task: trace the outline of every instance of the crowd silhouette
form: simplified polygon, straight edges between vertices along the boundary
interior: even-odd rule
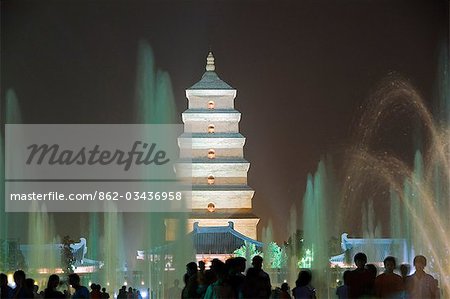
[[[181,299],[214,299],[229,298],[234,299],[259,298],[263,299],[272,298],[317,299],[315,288],[311,285],[312,279],[312,272],[307,269],[300,271],[291,292],[288,283],[283,283],[280,287],[272,288],[269,276],[262,268],[263,260],[259,255],[252,258],[252,265],[244,275],[246,261],[243,257],[230,258],[224,263],[217,259],[213,259],[209,270],[205,270],[204,264],[187,263],[184,278],[185,285],[181,292]],[[390,255],[384,259],[384,272],[378,275],[378,270],[375,264],[367,264],[367,256],[363,253],[357,253],[354,257],[355,269],[344,271],[343,276],[343,283],[336,288],[335,297],[340,299],[367,298],[406,299],[434,299],[441,298],[437,280],[424,271],[427,261],[425,257],[421,255],[416,256],[413,261],[415,272],[408,276],[410,268],[406,263],[399,266],[400,275],[393,272],[397,269],[396,259]],[[180,298],[179,294],[175,295],[169,299]]]
[[[271,283],[269,275],[263,270],[263,258],[257,255],[252,258],[252,266],[246,270],[246,259],[242,257],[236,257],[228,259],[224,262],[218,259],[213,259],[210,268],[206,269],[205,263],[201,261],[199,263],[191,262],[186,265],[186,272],[183,277],[184,287],[180,288],[178,279],[174,280],[174,286],[165,290],[164,298],[173,299],[219,299],[223,298],[236,299],[256,298],[261,299],[276,298],[313,299],[317,298],[316,291],[311,284],[313,274],[307,269],[300,271],[292,292],[287,282],[273,289]],[[343,282],[336,289],[335,298],[343,299],[354,298],[420,299],[433,298],[441,298],[437,280],[425,271],[427,260],[422,254],[415,257],[413,263],[416,272],[409,275],[410,265],[403,264],[398,267],[400,275],[394,272],[397,268],[396,258],[389,256],[384,259],[384,272],[378,275],[378,268],[373,264],[367,264],[367,256],[363,253],[357,253],[354,257],[355,269],[345,271],[342,276]],[[69,288],[60,289],[62,283],[59,276],[55,274],[50,275],[45,290],[40,291],[32,278],[27,278],[24,271],[18,269],[13,276],[15,287],[8,286],[8,278],[6,274],[0,272],[0,299],[31,298],[75,298],[110,299],[110,294],[98,284],[90,284],[91,291],[80,283],[80,277],[76,274],[69,274],[67,282],[73,289],[71,294]],[[140,291],[131,287],[122,286],[117,294],[116,299],[143,299]],[[151,296],[149,288],[147,295]]]
[[[413,261],[415,271],[412,275],[408,275],[410,267],[406,263],[399,266],[400,275],[394,273],[396,266],[396,259],[391,256],[386,257],[383,262],[384,266],[384,272],[377,276],[377,267],[372,264],[367,264],[367,256],[363,253],[357,253],[354,257],[354,262],[357,269],[345,271],[343,275],[344,284],[337,288],[336,293],[339,299],[354,298],[388,298],[411,299],[440,298],[440,293],[437,280],[432,276],[424,271],[427,261],[425,257],[421,255],[416,256]]]
[[[59,276],[55,274],[50,275],[48,279],[46,288],[39,292],[39,287],[35,284],[35,280],[31,278],[26,278],[25,272],[21,270],[15,271],[13,276],[15,287],[13,288],[8,285],[8,279],[6,274],[0,273],[0,299],[30,298],[37,299],[52,298],[56,299],[63,298],[81,298],[104,299],[109,299],[110,295],[106,292],[106,288],[101,288],[100,284],[90,284],[91,291],[80,283],[80,278],[78,274],[69,274],[68,277],[67,283],[61,281]],[[133,297],[125,297],[128,299],[141,299],[143,298]],[[68,285],[72,286],[74,292],[70,294],[70,289]],[[63,292],[59,290],[63,288]]]

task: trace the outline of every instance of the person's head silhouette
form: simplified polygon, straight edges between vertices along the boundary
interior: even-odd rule
[[[262,269],[263,259],[261,256],[257,255],[253,257],[252,262],[253,267],[257,269]]]
[[[74,273],[70,274],[69,275],[69,283],[72,287],[76,289],[76,288],[80,286],[80,278],[78,274]]]
[[[365,253],[359,252],[354,257],[354,262],[357,268],[360,269],[364,269],[365,265],[367,262],[367,257]]]
[[[395,257],[391,256],[389,256],[385,258],[383,262],[384,264],[386,274],[387,273],[393,273],[393,272],[396,267],[396,261]]]
[[[408,264],[401,264],[399,268],[400,270],[401,276],[404,278],[409,274],[410,270],[410,265]]]
[[[206,265],[204,261],[199,261],[198,263],[198,267],[201,272],[204,272],[206,267]]]
[[[14,282],[15,282],[17,286],[23,286],[25,282],[26,276],[25,272],[22,270],[17,270],[13,275]]]
[[[427,261],[424,255],[418,255],[414,258],[413,263],[416,270],[416,272],[423,272],[425,267],[426,267]]]
[[[186,267],[187,274],[190,276],[196,273],[197,273],[198,270],[197,265],[195,262],[191,262],[187,264]]]
[[[7,275],[3,273],[0,273],[0,286],[2,287],[6,287],[8,283]]]

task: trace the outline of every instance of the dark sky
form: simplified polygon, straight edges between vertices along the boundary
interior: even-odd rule
[[[252,163],[249,173],[249,184],[255,189],[254,212],[262,218],[260,229],[271,218],[279,241],[286,238],[287,216],[292,205],[301,206],[307,173],[314,172],[321,157],[328,154],[336,155],[352,143],[352,126],[360,114],[359,108],[381,79],[393,70],[410,80],[424,96],[431,109],[437,69],[439,45],[448,31],[448,1],[379,1],[375,0],[341,1],[58,1],[14,1],[1,1],[1,94],[3,99],[7,88],[14,88],[21,104],[24,123],[132,123],[138,40],[146,39],[153,48],[157,67],[170,73],[179,114],[187,108],[185,89],[200,79],[209,47],[213,50],[216,60],[216,70],[220,77],[238,90],[236,108],[242,112],[241,131],[246,138],[245,157]]]

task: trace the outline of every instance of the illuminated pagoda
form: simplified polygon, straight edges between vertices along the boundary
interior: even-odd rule
[[[184,132],[178,139],[180,150],[180,162],[177,168],[178,174],[192,180],[192,211],[189,216],[187,231],[195,234],[199,232],[206,233],[217,231],[237,231],[233,236],[246,241],[253,241],[258,246],[263,245],[256,241],[259,218],[252,213],[252,199],[255,191],[247,185],[247,174],[251,164],[243,158],[243,149],[246,139],[239,131],[239,122],[242,114],[234,108],[234,102],[237,91],[228,84],[220,79],[216,73],[213,54],[210,52],[207,58],[206,71],[202,76],[201,80],[186,90],[186,96],[188,100],[188,109],[182,113],[182,119],[184,123]],[[166,219],[166,239],[171,240],[170,232],[174,224]],[[198,249],[204,245],[197,244],[194,238],[194,246]],[[183,173],[182,169],[190,169]]]

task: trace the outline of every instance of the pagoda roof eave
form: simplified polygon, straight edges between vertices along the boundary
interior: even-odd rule
[[[189,88],[186,90],[231,90],[235,89],[219,78],[219,76],[213,71],[206,71],[203,75],[200,81],[199,81],[193,85]]]

